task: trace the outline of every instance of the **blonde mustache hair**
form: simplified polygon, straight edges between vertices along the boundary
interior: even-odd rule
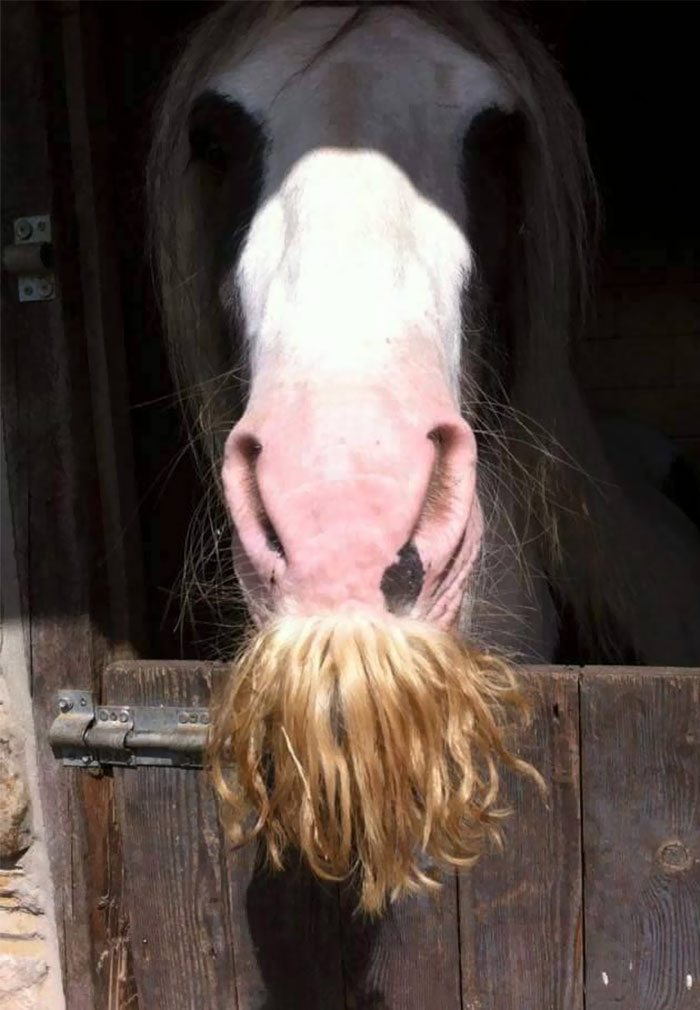
[[[511,668],[504,660],[470,647],[445,631],[406,618],[330,615],[310,618],[282,617],[255,634],[243,648],[214,710],[208,758],[227,833],[237,845],[262,835],[272,867],[282,869],[287,848],[298,849],[316,876],[333,881],[356,875],[363,911],[380,913],[387,901],[408,892],[439,887],[434,869],[442,865],[465,867],[475,860],[489,838],[497,838],[504,811],[496,808],[499,785],[498,763],[541,781],[537,771],[509,751],[505,736],[514,716],[522,717],[528,711]]]

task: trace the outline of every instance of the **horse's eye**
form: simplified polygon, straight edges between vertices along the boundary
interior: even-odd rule
[[[187,123],[190,153],[187,170],[194,187],[192,191],[193,207],[198,208],[205,234],[210,238],[221,270],[228,269],[236,260],[259,200],[264,172],[264,157],[266,138],[262,124],[239,103],[211,89],[199,95],[192,105]]]
[[[189,139],[191,159],[205,164],[220,171],[225,170],[230,160],[230,152],[225,141],[220,138],[207,126],[203,124],[191,126],[189,133]]]
[[[190,160],[207,166],[221,173],[245,164],[255,157],[263,143],[262,131],[258,122],[238,103],[214,91],[206,91],[198,97],[191,108],[189,119]]]

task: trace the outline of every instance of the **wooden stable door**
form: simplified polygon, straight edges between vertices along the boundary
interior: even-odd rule
[[[700,670],[543,667],[527,674],[537,702],[535,723],[523,737],[521,752],[541,770],[551,792],[546,805],[531,784],[509,779],[505,788],[513,814],[507,825],[505,850],[484,857],[473,871],[448,875],[439,896],[404,899],[375,922],[358,917],[348,888],[318,883],[300,868],[277,876],[259,865],[255,845],[234,851],[222,836],[212,790],[203,771],[153,767],[114,769],[118,817],[124,848],[125,895],[138,1004],[141,1010],[478,1010],[689,1010],[700,1006]],[[104,673],[103,693],[106,704],[206,706],[213,680],[225,676],[224,668],[189,664],[116,663]]]

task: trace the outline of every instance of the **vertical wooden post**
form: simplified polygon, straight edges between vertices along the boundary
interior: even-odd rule
[[[461,947],[464,1010],[582,1010],[582,861],[580,827],[580,796],[578,670],[550,667],[528,672],[527,677],[536,699],[534,723],[523,736],[522,755],[535,765],[543,776],[550,792],[546,804],[531,783],[507,777],[504,801],[514,812],[505,825],[505,850],[483,859],[473,870],[460,876]]]
[[[112,422],[119,397],[105,345],[119,343],[119,331],[97,324],[112,312],[100,294],[112,283],[101,274],[97,283],[81,265],[79,254],[100,258],[103,250],[91,241],[90,204],[96,192],[84,189],[85,176],[80,177],[81,214],[76,218],[75,168],[85,154],[70,144],[78,135],[75,104],[70,124],[67,104],[83,101],[67,77],[64,44],[73,60],[81,56],[74,35],[79,4],[7,3],[3,10],[3,244],[11,242],[13,218],[51,212],[59,293],[53,301],[19,304],[10,279],[3,279],[2,327],[3,331],[2,407],[21,600],[27,626],[41,794],[51,860],[66,999],[71,1010],[137,1009],[128,966],[128,928],[122,900],[121,851],[110,776],[97,779],[64,769],[54,760],[47,743],[48,729],[57,711],[57,691],[67,683],[100,692],[99,674],[116,641],[130,645],[137,639],[126,585],[139,585],[122,538],[114,540],[127,511],[114,512],[112,495],[123,496],[114,461],[124,457],[117,444],[122,436]],[[106,226],[95,219],[92,237]]]

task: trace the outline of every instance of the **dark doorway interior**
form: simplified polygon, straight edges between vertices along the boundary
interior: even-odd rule
[[[189,31],[215,4],[199,2],[121,3],[89,4],[104,75],[104,116],[109,125],[114,216],[117,227],[139,510],[147,588],[147,611],[151,656],[207,656],[214,636],[205,608],[198,608],[199,624],[177,624],[181,607],[178,585],[188,527],[203,491],[185,444],[185,437],[165,360],[158,318],[145,253],[143,181],[152,110],[160,85]],[[633,270],[637,249],[661,248],[668,261],[692,267],[697,225],[692,213],[698,169],[696,150],[691,146],[691,125],[695,118],[694,9],[689,3],[569,2],[534,2],[513,4],[539,31],[554,57],[559,61],[585,116],[593,161],[605,208],[604,258],[622,258]]]

